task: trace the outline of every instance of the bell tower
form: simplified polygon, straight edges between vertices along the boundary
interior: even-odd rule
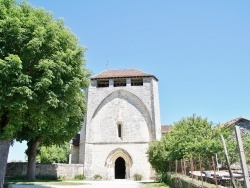
[[[84,175],[88,178],[92,178],[97,174],[101,175],[103,179],[131,179],[135,173],[142,175],[143,179],[150,179],[150,165],[147,158],[146,152],[150,142],[161,138],[161,132],[160,115],[158,89],[158,79],[153,75],[145,73],[137,69],[125,69],[123,70],[107,70],[95,76],[91,77],[91,84],[88,89],[86,95],[87,103],[87,111],[84,124],[81,131],[80,136],[79,150],[75,152],[78,156],[74,162],[84,164]]]

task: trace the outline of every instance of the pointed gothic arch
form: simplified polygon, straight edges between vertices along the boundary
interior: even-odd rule
[[[120,89],[113,92],[104,98],[102,101],[94,111],[93,115],[91,119],[93,120],[100,110],[108,103],[114,99],[118,98],[122,99],[126,101],[132,105],[141,113],[144,118],[148,128],[150,142],[151,141],[153,140],[153,134],[152,136],[153,131],[152,128],[152,120],[151,115],[145,104],[144,104],[140,98],[139,98],[134,94],[128,91],[123,89]]]

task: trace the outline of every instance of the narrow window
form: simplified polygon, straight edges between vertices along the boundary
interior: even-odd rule
[[[122,131],[121,128],[122,130],[121,124],[118,124],[118,137],[121,138],[122,138]]]

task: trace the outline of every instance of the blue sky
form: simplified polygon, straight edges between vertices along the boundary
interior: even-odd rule
[[[250,119],[250,89],[249,85],[250,77],[250,1],[216,0],[203,1],[197,0],[186,1],[152,0],[76,0],[72,1],[68,0],[27,0],[35,7],[42,7],[47,11],[52,12],[55,18],[61,18],[65,21],[65,25],[79,38],[80,44],[87,47],[85,55],[88,69],[92,70],[93,74],[97,74],[106,69],[122,69],[137,68],[145,72],[155,75],[159,80],[159,92],[162,124],[172,124],[184,117],[190,116],[194,113],[208,119],[216,124],[223,123],[240,116]],[[25,146],[16,144],[10,151],[9,160],[17,159],[24,159],[23,154]]]

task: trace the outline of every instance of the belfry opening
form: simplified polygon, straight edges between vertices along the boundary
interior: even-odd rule
[[[125,179],[126,174],[126,170],[125,161],[122,157],[118,157],[115,162],[115,179]]]

